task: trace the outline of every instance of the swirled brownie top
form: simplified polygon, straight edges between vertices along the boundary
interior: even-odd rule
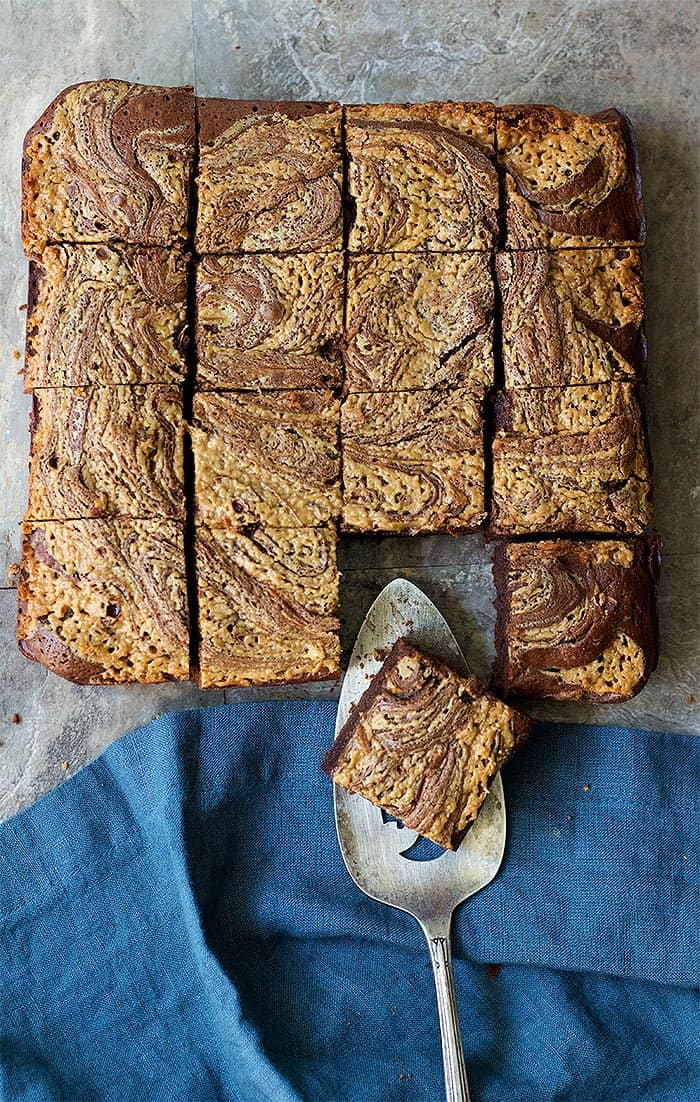
[[[343,528],[349,532],[463,532],[479,526],[484,518],[484,467],[481,393],[464,388],[448,390],[359,393],[349,395],[341,410],[341,430],[343,454]]]
[[[609,384],[527,390],[510,390],[499,394],[496,405],[496,432],[493,444],[493,485],[491,527],[495,534],[510,535],[544,532],[615,533],[642,534],[651,516],[651,491],[648,458],[639,407],[631,384],[617,382]]]
[[[127,242],[152,245],[173,245],[187,238],[189,188],[195,141],[195,101],[191,88],[166,88],[132,84],[118,80],[102,80],[73,85],[61,92],[27,134],[24,144],[22,186],[22,241],[29,256],[37,255],[50,242]]]
[[[339,401],[328,391],[290,391],[268,392],[243,391],[195,394],[192,436],[195,462],[196,520],[212,527],[238,528],[257,523],[273,526],[318,526],[334,519],[340,514],[340,451],[338,441]]]
[[[48,245],[39,260],[30,262],[27,326],[25,389],[47,386],[182,382],[185,375],[184,357],[186,298],[186,266],[184,257],[177,250],[119,246]]]
[[[529,733],[531,721],[490,695],[474,676],[461,677],[437,660],[424,654],[405,639],[399,639],[354,709],[324,760],[324,767],[335,783],[366,798],[419,833],[447,849],[455,850],[476,818],[496,774]]]
[[[534,250],[500,253],[495,261],[502,302],[502,344],[506,387],[529,387],[606,382],[621,379],[643,379],[645,371],[644,298],[640,250],[632,249],[561,250],[553,252]]]
[[[207,255],[197,265],[196,288],[197,315],[196,332],[197,362],[197,384],[200,389],[236,388],[295,389],[336,388],[342,381],[339,347],[343,326],[343,258],[341,253],[306,253],[295,256],[262,254],[241,256]]]
[[[75,519],[116,515],[124,517],[184,517],[182,393],[179,388],[167,386],[43,388],[34,392],[31,430],[30,483],[27,520]]]
[[[495,145],[495,107],[487,103],[427,103],[423,104],[378,104],[346,107],[346,143],[348,158],[348,186],[353,209],[349,237],[349,249],[360,252],[405,251],[457,251],[492,248],[497,238],[498,182],[493,160]]]
[[[182,525],[172,520],[90,520],[23,525],[23,549],[18,588],[19,605],[18,636],[21,652],[61,676],[79,684],[146,683],[187,679],[189,670],[189,643]]]
[[[332,251],[342,248],[342,195],[341,108],[337,103],[287,103],[198,99],[200,153],[199,158],[196,245],[199,252]]]
[[[571,541],[511,543],[498,546],[493,570],[497,591],[496,661],[493,678],[501,693],[536,698],[598,702],[625,701],[639,692],[656,666],[657,638],[655,594],[659,562],[659,541],[636,539],[628,541]]]
[[[202,687],[259,685],[337,678],[340,656],[335,530],[330,528],[258,528],[249,533],[199,528],[196,533],[196,550],[200,639],[199,682]]]
[[[346,389],[350,391],[425,389],[442,385],[489,387],[493,382],[493,330],[494,288],[487,253],[413,255],[398,253],[352,257],[349,261],[347,295],[347,324],[344,356]]]
[[[506,248],[566,248],[645,243],[646,234],[636,145],[628,118],[613,108],[588,117],[545,105],[523,105],[497,108],[496,141],[498,162],[506,169]]]

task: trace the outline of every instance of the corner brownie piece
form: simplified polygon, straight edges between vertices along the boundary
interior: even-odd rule
[[[496,271],[502,299],[502,343],[506,387],[529,387],[597,383],[620,379],[643,380],[645,374],[644,297],[640,249],[613,249],[505,252],[496,257]]]
[[[481,392],[460,388],[450,391],[415,391],[350,394],[340,411],[343,458],[343,528],[347,531],[370,532],[463,532],[477,527],[484,518],[484,466]]]
[[[46,247],[40,259],[29,263],[25,390],[46,386],[182,382],[186,373],[184,358],[186,319],[186,259],[177,250],[134,247],[63,245]]]
[[[78,519],[114,515],[125,517],[184,517],[183,435],[184,435],[181,389],[167,386],[131,387],[106,387],[43,389],[34,391],[31,436],[29,502],[27,519],[44,520]]]
[[[541,532],[615,533],[642,534],[651,516],[651,491],[649,466],[640,410],[631,384],[617,382],[604,385],[502,391],[496,402],[496,431],[493,443],[493,484],[491,529],[494,534],[513,535]]]
[[[424,654],[405,639],[399,639],[355,707],[322,764],[335,783],[371,801],[412,829],[446,849],[456,850],[480,811],[495,776],[530,732],[531,720],[490,695],[475,676],[459,676],[441,662]]]
[[[80,684],[151,683],[189,678],[189,647],[183,535],[181,525],[173,521],[129,520],[117,519],[23,525],[23,546],[18,588],[19,605],[18,642],[23,654],[63,677]]]
[[[573,542],[569,540],[503,544],[497,548],[494,565],[497,601],[495,684],[502,694],[544,699],[589,701],[595,703],[628,700],[641,690],[657,663],[656,593],[660,556],[660,541],[636,539],[628,541]]]
[[[339,672],[338,574],[336,567],[336,534],[333,528],[258,528],[249,533],[198,528],[196,534],[200,648],[199,653],[199,683],[202,688],[261,685],[337,678]]]
[[[621,112],[613,108],[588,117],[547,105],[515,105],[497,108],[496,141],[498,163],[505,168],[506,226],[506,247],[512,249],[552,247],[567,248],[645,243],[646,233],[636,142],[629,119]]]
[[[199,157],[196,245],[199,252],[333,251],[342,248],[342,203],[341,110],[339,103],[240,101],[221,99],[198,99]]]
[[[167,246],[187,239],[189,188],[195,141],[195,109],[192,88],[151,87],[118,80],[102,80],[73,85],[63,90],[26,134],[23,151],[22,192],[22,242],[29,256],[39,255],[47,243],[117,241]]]
[[[410,255],[399,253],[353,257],[348,264],[347,325],[344,359],[347,391],[424,389],[447,384],[487,388],[493,384],[493,330],[494,290],[489,257],[487,253]]]
[[[340,480],[340,452],[338,442],[339,403],[329,391],[305,391],[204,393],[195,395],[193,427],[191,431],[195,463],[196,521],[211,527],[240,528],[257,522],[272,527],[321,525],[338,517],[341,507]]]
[[[498,180],[494,163],[495,107],[488,103],[431,103],[417,104],[373,104],[346,108],[346,146],[348,157],[348,188],[354,208],[349,237],[349,248],[356,252],[486,250],[494,246],[497,234]]]
[[[341,253],[307,253],[296,256],[266,254],[242,256],[208,255],[197,264],[196,307],[197,384],[200,389],[235,388],[293,389],[338,387],[343,381],[339,350],[343,327],[343,258]]]

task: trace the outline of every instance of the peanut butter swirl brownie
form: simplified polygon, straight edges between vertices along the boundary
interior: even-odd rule
[[[341,107],[337,104],[200,99],[198,103],[200,145],[196,242],[198,252],[268,252],[336,251],[342,247],[342,210]]]
[[[187,679],[189,670],[189,645],[182,526],[173,521],[116,519],[23,525],[23,553],[18,588],[19,603],[18,636],[21,652],[61,676],[79,684],[148,683]]]
[[[184,517],[182,394],[179,388],[166,386],[132,387],[106,387],[41,389],[34,392],[33,403],[28,520],[76,519],[114,515],[125,517]]]
[[[530,732],[531,720],[490,695],[474,676],[461,677],[437,660],[422,653],[405,639],[399,639],[356,706],[324,760],[324,768],[336,784],[360,795],[445,849],[456,850],[480,811],[494,777]]]
[[[130,247],[63,245],[46,247],[40,259],[30,262],[27,322],[25,389],[47,386],[183,382],[185,372],[186,261],[177,250]]]
[[[340,454],[338,440],[339,403],[329,391],[304,391],[203,393],[195,395],[192,435],[194,453],[197,522],[213,527],[240,528],[257,522],[272,527],[322,525],[339,516],[341,508],[340,477]]]
[[[621,112],[612,108],[589,117],[545,105],[523,105],[497,108],[497,160],[506,170],[506,248],[513,249],[552,247],[567,248],[645,243],[646,233],[636,144],[629,119]]]
[[[628,541],[571,541],[512,543],[500,545],[495,554],[494,575],[497,590],[496,663],[494,669],[494,682],[502,693],[535,698],[599,702],[626,701],[638,693],[657,664],[656,588],[660,555],[659,541],[637,539]]]
[[[259,528],[247,533],[201,528],[196,531],[196,547],[200,628],[199,681],[201,687],[259,685],[337,678],[339,671],[338,577],[335,552],[335,531],[330,528]]]
[[[341,253],[303,254],[297,256],[264,254],[241,256],[208,255],[197,264],[196,292],[197,312],[196,335],[197,361],[197,384],[200,389],[237,388],[293,389],[336,388],[343,382],[339,350],[343,326],[343,258]]]
[[[493,382],[493,328],[494,290],[488,254],[482,253],[462,254],[389,254],[353,257],[349,263],[347,297],[347,325],[345,347],[345,383],[348,391],[424,389],[442,385],[489,387]]]
[[[495,144],[495,107],[487,103],[427,103],[353,106],[346,108],[346,146],[348,158],[348,186],[353,209],[349,238],[349,249],[359,252],[406,251],[460,251],[491,248],[495,243],[497,231],[498,182],[493,160]]]
[[[496,432],[493,444],[493,492],[491,530],[503,536],[541,532],[642,533],[651,516],[651,490],[647,451],[639,408],[631,384],[617,382],[606,385],[502,391],[496,402]]]
[[[195,141],[195,102],[191,88],[167,88],[138,85],[118,80],[100,80],[74,85],[63,90],[29,131],[24,141],[22,185],[22,240],[28,255],[36,256],[51,242],[128,242],[152,245],[173,245],[187,238],[189,188]]]
[[[343,527],[346,531],[427,532],[462,532],[478,527],[484,518],[484,467],[481,393],[463,387],[446,392],[441,390],[350,394],[340,412],[343,455]]]
[[[613,249],[505,252],[496,257],[496,270],[502,298],[502,343],[506,387],[529,387],[607,382],[619,379],[643,379],[645,371],[644,298],[640,249]]]

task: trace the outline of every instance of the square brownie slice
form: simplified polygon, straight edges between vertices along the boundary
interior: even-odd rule
[[[346,147],[348,159],[348,188],[353,209],[349,235],[349,248],[356,252],[415,251],[459,252],[473,249],[488,250],[496,243],[498,212],[498,179],[493,159],[495,148],[495,107],[489,103],[432,102],[420,104],[375,104],[346,107]]]
[[[70,86],[60,93],[26,135],[23,150],[22,183],[22,241],[28,255],[37,256],[49,242],[123,242],[167,246],[187,239],[189,191],[195,144],[195,102],[191,88],[154,87],[117,80],[97,80]]]
[[[651,516],[651,491],[649,463],[640,410],[632,384],[617,382],[601,385],[504,391],[497,396],[495,416],[496,431],[493,443],[493,483],[491,529],[494,534],[515,535],[542,532],[611,533],[642,534]]]
[[[196,552],[199,616],[199,683],[202,688],[262,685],[338,678],[339,672],[338,572],[336,566],[336,534],[334,528],[258,528],[248,533],[202,528],[196,530]]]
[[[243,101],[220,99],[198,99],[199,155],[196,245],[199,253],[336,251],[342,248],[342,200],[341,107],[334,103]]]
[[[330,391],[245,391],[195,394],[192,434],[195,465],[196,522],[213,527],[239,528],[258,523],[273,527],[319,526],[335,519],[341,511],[339,429],[339,402]]]
[[[493,341],[494,289],[489,254],[412,254],[359,255],[349,260],[347,298],[347,327],[344,358],[346,390],[353,391],[426,389],[439,385],[490,387],[494,380]]]
[[[506,170],[505,183],[506,247],[510,249],[537,248],[568,248],[645,244],[646,232],[636,142],[629,118],[612,108],[589,117],[551,106],[528,104],[497,107],[496,142],[498,163]]]
[[[296,256],[263,254],[242,256],[207,255],[197,264],[196,309],[197,385],[199,389],[237,388],[290,389],[338,388],[343,381],[339,350],[343,328],[343,257],[341,253],[303,253]]]
[[[29,500],[27,519],[42,521],[110,516],[183,518],[184,510],[183,442],[184,430],[181,389],[169,386],[121,387],[45,388],[34,391],[31,433]]]
[[[481,393],[464,388],[452,390],[385,392],[350,394],[343,404],[341,415],[343,462],[343,529],[349,532],[463,532],[478,527],[484,519],[484,468],[482,402]]]
[[[95,519],[58,523],[24,524],[19,586],[18,642],[22,653],[53,672],[78,684],[151,683],[189,678],[189,645],[184,550],[182,526],[174,521]]]
[[[30,261],[27,315],[25,390],[46,386],[183,382],[186,371],[183,352],[186,340],[186,257],[175,250],[132,247],[64,245],[46,247],[40,260]]]
[[[548,541],[502,544],[495,550],[494,577],[497,593],[496,658],[493,681],[502,694],[544,699],[588,701],[596,703],[628,700],[639,692],[656,666],[658,650],[656,596],[660,557],[660,541],[637,539],[626,541]]]
[[[490,694],[474,676],[459,676],[441,662],[421,652],[405,639],[399,639],[353,710],[322,764],[335,783],[360,795],[445,849],[456,850],[480,811],[495,776],[530,732],[531,719],[513,710]]]
[[[503,252],[496,257],[496,270],[502,301],[502,345],[506,387],[562,386],[613,381],[617,379],[644,380],[646,361],[646,342],[644,334],[645,303],[640,250],[632,248],[608,249]]]

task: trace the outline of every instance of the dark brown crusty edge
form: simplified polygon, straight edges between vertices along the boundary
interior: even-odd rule
[[[253,114],[257,114],[261,117],[278,114],[294,120],[319,114],[342,110],[340,104],[332,102],[282,101],[247,100],[231,100],[224,98],[207,98],[197,97],[196,104],[200,145],[206,145],[213,141],[236,122]]]
[[[547,692],[537,691],[542,680],[534,672],[527,682],[527,691],[521,691],[525,687],[520,680],[515,689],[511,688],[508,648],[509,613],[512,593],[506,555],[507,542],[503,541],[496,546],[492,567],[493,576],[496,592],[495,657],[491,681],[494,691],[505,698],[554,699],[594,703],[612,703],[625,701],[637,695],[646,684],[651,674],[657,668],[659,652],[657,592],[662,554],[662,542],[657,535],[645,537],[602,537],[603,541],[624,542],[633,545],[634,561],[631,569],[643,569],[648,586],[636,582],[630,601],[631,614],[623,622],[624,627],[641,648],[646,658],[645,671],[628,696],[613,693],[595,694],[572,687],[572,692],[561,698],[552,696],[549,681],[544,687]],[[598,542],[594,540],[565,538],[559,540],[545,537],[536,541],[514,540],[507,543],[560,542],[562,546]]]

